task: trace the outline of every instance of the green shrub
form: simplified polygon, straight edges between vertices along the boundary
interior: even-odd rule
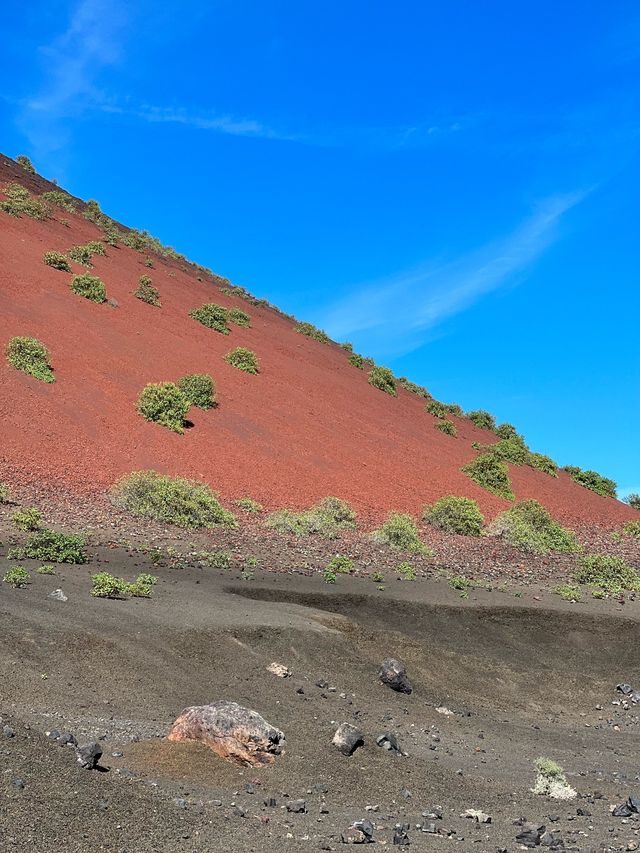
[[[0,504],[9,503],[10,501],[10,491],[9,487],[6,483],[0,482]]]
[[[144,263],[145,267],[153,269],[154,267],[154,263],[152,259],[150,258],[146,258]]]
[[[358,369],[364,369],[364,360],[362,356],[357,354],[352,354],[348,360],[350,364]]]
[[[86,244],[72,246],[67,253],[71,260],[86,267],[90,267],[93,265],[92,260],[94,254],[105,255],[106,252],[102,243],[98,241],[91,241]]]
[[[446,420],[439,421],[434,424],[434,427],[445,434],[453,437],[457,437],[457,429],[455,425],[451,420],[445,419]]]
[[[42,199],[32,197],[27,189],[16,183],[11,183],[5,187],[4,191],[7,201],[0,202],[0,209],[10,215],[18,218],[24,215],[37,220],[43,221],[49,218],[51,214],[51,207]]]
[[[54,566],[49,564],[45,564],[36,569],[37,574],[44,575],[54,575],[56,574]]]
[[[353,344],[349,342],[342,342],[344,343],[340,343],[340,347],[344,350],[350,353],[353,353]]]
[[[158,307],[161,306],[159,290],[153,286],[151,278],[148,276],[144,275],[139,278],[138,286],[134,292],[134,296],[147,304]]]
[[[138,471],[122,478],[111,488],[110,497],[114,504],[131,512],[136,515],[150,518],[163,523],[172,524],[185,528],[209,528],[219,526],[235,528],[237,524],[235,517],[222,507],[216,495],[205,484],[178,477],[162,475],[154,471]]]
[[[179,434],[183,434],[185,417],[190,407],[190,403],[186,396],[174,382],[148,384],[141,392],[136,403],[137,411],[148,421],[157,423]]]
[[[190,404],[207,411],[215,405],[215,388],[213,380],[211,376],[207,374],[191,374],[180,379],[177,384],[179,388]]]
[[[14,558],[39,560],[45,562],[60,563],[83,564],[87,562],[86,547],[86,538],[79,534],[67,534],[46,529],[30,534],[24,546],[14,548],[10,553]]]
[[[243,311],[237,308],[233,308],[229,310],[228,315],[229,320],[235,324],[242,327],[250,327],[251,323],[249,315]]]
[[[223,550],[219,551],[204,552],[198,556],[198,562],[205,567],[220,570],[226,570],[232,567],[232,555],[228,551]]]
[[[189,316],[201,323],[201,324],[222,334],[227,335],[231,332],[227,324],[228,316],[227,310],[223,307],[212,303],[208,303],[200,307],[189,312]]]
[[[635,493],[631,493],[624,498],[623,501],[636,510],[640,510],[640,494]]]
[[[261,504],[252,499],[248,497],[244,497],[236,500],[235,505],[247,512],[254,513],[258,513],[262,512],[263,508]]]
[[[16,162],[27,172],[31,174],[36,174],[36,170],[28,156],[21,154],[16,157]]]
[[[327,583],[332,584],[336,584],[337,577],[335,573],[330,568],[326,567],[323,572],[323,580]]]
[[[326,569],[337,574],[350,574],[355,570],[355,566],[353,560],[346,556],[342,555],[335,555],[327,564]]]
[[[530,452],[527,464],[531,467],[540,470],[549,475],[558,478],[558,473],[557,472],[558,468],[557,463],[550,457],[544,454],[534,452]]]
[[[5,196],[13,202],[19,203],[28,201],[30,194],[28,190],[18,183],[12,182],[5,187],[4,192]]]
[[[397,396],[394,376],[391,370],[385,367],[374,366],[369,372],[368,377],[369,384],[393,396]]]
[[[528,463],[530,454],[528,449],[519,438],[509,438],[501,440],[495,444],[485,445],[474,443],[474,447],[484,453],[494,455],[497,459],[517,465],[523,465]]]
[[[133,582],[126,584],[126,591],[130,596],[147,598],[151,597],[152,586],[157,582],[157,577],[147,573],[140,573]]]
[[[623,528],[624,533],[635,538],[640,539],[640,520],[633,520],[626,523]]]
[[[416,523],[413,517],[407,514],[395,514],[391,513],[387,519],[373,534],[374,540],[382,544],[386,544],[395,549],[416,553],[429,554],[429,550],[420,539]]]
[[[467,590],[473,586],[473,582],[469,579],[462,575],[454,575],[449,578],[448,582],[450,587],[455,590],[463,592]]]
[[[377,571],[371,575],[371,580],[376,583],[384,583],[385,579],[384,573]]]
[[[398,380],[398,384],[410,393],[423,398],[429,398],[429,394],[426,388],[411,381],[405,377],[400,377]]]
[[[523,444],[524,441],[517,431],[515,427],[511,424],[506,422],[497,426],[495,430],[496,434],[502,439],[519,439]]]
[[[441,498],[433,504],[424,508],[423,519],[434,526],[448,532],[466,535],[477,536],[481,535],[484,523],[484,518],[476,501],[466,497],[450,495]]]
[[[14,513],[12,517],[12,522],[17,529],[24,531],[35,531],[40,529],[42,524],[43,518],[42,513],[35,507],[30,507],[23,510],[19,510]]]
[[[495,417],[485,410],[474,410],[467,413],[466,417],[474,423],[477,427],[494,431],[496,427]]]
[[[95,597],[116,599],[123,597],[127,591],[128,585],[126,581],[107,572],[99,572],[91,576],[92,586],[90,594]]]
[[[58,190],[53,190],[42,193],[41,197],[44,201],[68,212],[73,213],[76,211],[75,205],[72,199],[66,192]]]
[[[431,400],[425,407],[426,411],[433,416],[440,419],[444,419],[447,413],[446,406],[442,403],[435,400]]]
[[[3,578],[3,582],[6,583],[14,588],[24,588],[30,581],[31,577],[29,572],[20,566],[15,566],[8,569]]]
[[[70,285],[72,291],[78,295],[99,304],[106,302],[106,290],[103,282],[98,277],[87,274],[74,276]]]
[[[548,796],[554,799],[558,799],[562,800],[573,799],[576,797],[576,791],[569,786],[563,768],[554,761],[545,757],[541,757],[535,760],[534,765],[537,771],[537,776],[535,784],[532,790],[533,794]]]
[[[579,601],[581,598],[581,591],[579,586],[568,584],[558,584],[552,588],[552,592],[560,596],[563,600],[572,601]]]
[[[69,272],[72,271],[67,258],[63,253],[55,251],[46,251],[43,256],[43,262],[47,265],[58,270]]]
[[[628,590],[640,590],[640,577],[635,569],[621,557],[602,555],[588,555],[581,558],[579,562],[579,568],[575,575],[575,579],[578,583],[599,589],[606,594],[618,594]]]
[[[513,507],[499,515],[490,525],[490,534],[501,536],[510,544],[528,552],[545,555],[551,551],[569,553],[581,550],[572,532],[562,527],[552,518],[547,509],[535,500],[531,499],[518,502]]]
[[[323,343],[328,344],[332,342],[330,337],[322,330],[307,322],[300,322],[295,327],[295,331],[306,336]]]
[[[414,569],[410,562],[399,562],[395,567],[395,572],[400,575],[406,580],[411,581],[416,581],[416,574]]]
[[[616,498],[617,485],[615,481],[605,477],[592,470],[584,470],[576,466],[565,466],[563,470],[577,483],[593,491],[602,496]]]
[[[449,404],[443,404],[445,409],[446,413],[459,417],[463,417],[463,412],[462,407],[455,403],[451,403]]]
[[[479,455],[460,469],[480,486],[490,492],[509,500],[515,499],[508,474],[507,465],[490,452]]]
[[[47,348],[35,338],[27,337],[15,337],[10,340],[6,349],[6,356],[8,363],[16,369],[39,380],[49,384],[55,381],[52,368],[50,364],[50,357]]]
[[[355,528],[356,514],[347,502],[334,497],[326,497],[307,510],[297,513],[287,509],[279,510],[269,515],[265,522],[265,527],[284,533],[290,533],[298,536],[317,535],[327,538],[336,538],[341,530]]]
[[[106,256],[106,250],[103,243],[99,241],[92,240],[87,243],[85,247],[92,255]]]
[[[244,372],[255,375],[259,373],[259,366],[256,354],[252,351],[243,347],[236,347],[225,355],[224,359],[227,363]]]

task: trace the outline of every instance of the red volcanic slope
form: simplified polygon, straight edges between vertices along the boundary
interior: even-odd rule
[[[123,246],[107,247],[107,257],[95,256],[93,273],[101,277],[117,307],[95,304],[74,294],[69,287],[71,275],[43,265],[42,253],[103,237],[97,226],[78,215],[58,211],[46,222],[0,214],[0,348],[16,334],[36,337],[49,347],[57,381],[49,386],[14,370],[2,359],[0,366],[0,465],[23,481],[72,487],[89,495],[105,491],[122,474],[145,468],[205,480],[227,500],[249,495],[268,507],[303,507],[326,495],[342,496],[373,521],[392,510],[419,513],[423,505],[449,493],[474,497],[490,517],[509,504],[472,483],[459,468],[475,456],[472,441],[491,442],[496,437],[457,418],[458,438],[452,438],[434,429],[435,419],[424,411],[424,401],[400,388],[396,399],[368,385],[366,373],[351,366],[341,347],[321,344],[294,331],[292,321],[265,307],[253,307],[240,298],[224,296],[215,280],[183,262],[154,258],[155,270],[144,268],[145,255]],[[537,498],[565,522],[614,525],[634,516],[632,510],[615,500],[603,498],[573,483],[564,472],[556,479],[530,468],[509,466],[517,498]],[[193,427],[180,436],[142,419],[135,410],[135,400],[146,383],[173,380],[193,371],[213,374],[220,406],[207,412],[192,408]],[[251,315],[251,328],[233,327],[228,337],[208,329],[189,317],[187,312],[207,302],[242,308]],[[13,162],[0,156],[0,186],[13,179],[38,193],[55,187],[38,176],[31,176]],[[224,363],[223,355],[237,345],[256,351],[262,369],[258,376],[247,375]],[[140,275],[147,272],[161,292],[162,308],[151,307],[131,295]]]

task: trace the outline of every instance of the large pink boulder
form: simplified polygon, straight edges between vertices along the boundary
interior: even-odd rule
[[[283,732],[275,728],[259,714],[234,702],[222,700],[211,704],[186,708],[173,724],[167,739],[174,742],[195,741],[203,743],[223,758],[227,760],[254,767],[274,762],[275,756],[283,753],[285,738]]]

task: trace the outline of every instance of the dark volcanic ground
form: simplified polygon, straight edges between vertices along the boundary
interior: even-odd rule
[[[617,682],[640,683],[637,659],[639,604],[596,601],[573,604],[524,589],[521,598],[500,591],[474,590],[463,600],[444,580],[392,581],[382,592],[369,580],[343,576],[331,587],[319,577],[255,571],[251,581],[234,571],[155,566],[133,551],[97,549],[89,566],[56,566],[56,576],[35,575],[27,590],[0,585],[0,714],[15,736],[0,736],[0,850],[132,853],[187,851],[304,851],[341,848],[340,835],[355,819],[371,818],[376,842],[392,844],[395,824],[409,824],[410,849],[515,850],[518,818],[546,824],[571,850],[633,850],[640,839],[640,821],[610,815],[610,806],[640,792],[638,711],[618,705]],[[202,746],[169,743],[162,738],[183,707],[225,698],[254,708],[287,735],[286,753],[271,766],[258,771],[227,764]],[[151,600],[98,600],[90,597],[89,575],[100,569],[130,578],[143,569],[160,577]],[[544,755],[559,761],[580,797],[561,803],[531,794],[534,759]],[[99,738],[104,749],[103,772],[81,770],[72,751],[45,737],[53,729],[73,732],[81,742]],[[404,659],[415,688],[410,696],[395,693],[377,681],[378,664],[388,655]],[[348,758],[330,744],[338,723],[353,722],[365,731],[365,745]],[[376,746],[375,738],[383,732],[395,732],[406,755],[400,758]],[[281,680],[265,669],[274,660],[289,666],[293,676]],[[437,836],[421,830],[434,820],[421,815],[442,807]],[[489,825],[459,815],[470,807],[492,815]],[[306,799],[306,814],[287,813],[288,800]],[[67,603],[46,597],[58,586],[68,595]],[[1,556],[0,572],[11,564]],[[274,796],[276,808],[263,804]]]

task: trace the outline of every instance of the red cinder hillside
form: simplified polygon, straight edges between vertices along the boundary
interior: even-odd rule
[[[3,357],[0,366],[0,473],[22,481],[70,487],[88,495],[103,493],[120,475],[144,468],[201,479],[221,494],[223,501],[249,495],[269,508],[306,506],[327,494],[345,498],[368,518],[377,519],[393,510],[419,513],[423,505],[449,493],[474,497],[489,518],[509,505],[476,485],[459,469],[476,455],[471,442],[496,442],[495,435],[457,417],[458,438],[445,435],[434,428],[436,419],[425,412],[425,401],[399,387],[397,399],[369,385],[366,372],[349,365],[348,354],[336,344],[323,344],[294,331],[295,322],[272,309],[221,293],[225,281],[180,259],[160,257],[123,246],[107,246],[107,257],[95,256],[93,273],[104,281],[111,304],[96,304],[70,291],[71,274],[44,265],[42,253],[105,238],[99,227],[82,215],[83,204],[77,201],[79,213],[53,208],[52,218],[42,221],[0,213],[0,345],[3,351],[12,336],[33,336],[48,346],[57,381],[48,385],[11,368]],[[517,498],[537,498],[561,521],[612,526],[635,516],[632,510],[612,498],[604,498],[574,483],[563,471],[557,479],[530,467],[508,466]],[[218,406],[207,412],[191,409],[192,427],[181,436],[141,418],[134,403],[146,383],[176,380],[188,373],[210,373],[216,382]],[[251,316],[251,329],[232,325],[229,336],[208,329],[189,317],[189,311],[208,302],[242,309]],[[37,195],[57,187],[0,156],[0,188],[15,180]],[[256,351],[261,374],[251,376],[229,366],[222,357],[236,345]],[[131,295],[142,274],[149,274],[161,294],[162,308],[152,307]],[[153,257],[154,269],[144,266],[147,256]],[[87,271],[72,262],[73,274]]]

